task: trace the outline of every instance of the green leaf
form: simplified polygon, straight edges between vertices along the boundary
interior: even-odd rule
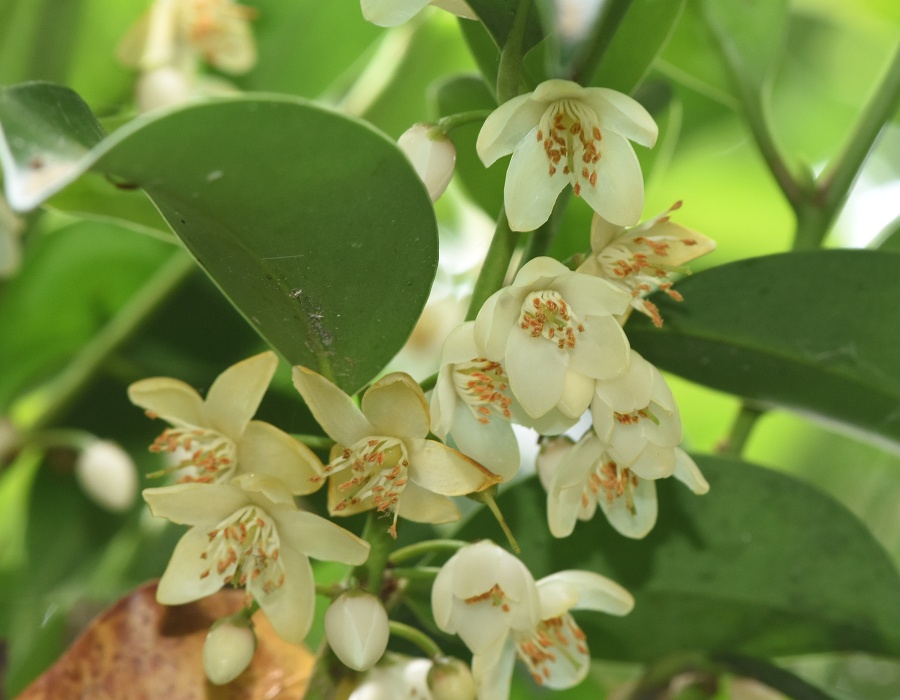
[[[522,50],[526,51],[540,41],[544,35],[538,11],[532,0],[471,0],[469,4],[500,48],[504,47],[510,32],[518,8],[525,2],[528,6],[528,14],[525,34]]]
[[[900,258],[896,253],[855,250],[832,250],[774,255],[740,261],[701,272],[681,281],[676,287],[686,300],[682,303],[655,297],[666,324],[659,330],[635,315],[626,327],[634,348],[659,367],[704,385],[764,403],[785,406],[900,442],[900,326],[896,323],[895,311],[900,305],[900,290],[895,281]]]
[[[30,189],[35,204],[90,167],[130,186],[142,186],[192,254],[245,318],[289,363],[307,365],[334,379],[344,390],[355,391],[376,374],[403,345],[425,304],[437,266],[437,230],[432,205],[421,181],[395,143],[365,124],[293,97],[239,97],[199,103],[138,118],[84,153],[94,120],[75,94],[55,86],[32,84],[0,92],[0,117],[8,142],[21,141],[20,151],[62,164],[63,175]],[[23,126],[28,112],[43,113],[50,103],[58,107],[52,119],[45,119],[39,135]],[[14,190],[28,174],[18,160],[6,158],[7,185]],[[55,144],[67,147],[58,156]]]
[[[697,456],[697,463],[712,487],[708,495],[696,496],[672,478],[657,482],[660,512],[655,528],[644,540],[630,540],[616,533],[599,513],[593,520],[578,524],[572,536],[561,540],[553,539],[546,524],[546,495],[535,478],[519,483],[503,493],[497,502],[522,547],[522,559],[536,578],[570,568],[596,571],[615,580],[635,595],[635,610],[624,618],[575,611],[594,657],[616,660],[647,661],[682,652],[729,652],[766,656],[851,650],[900,655],[900,576],[887,554],[857,518],[830,497],[790,477],[746,463],[709,456]],[[502,536],[491,515],[483,509],[462,527],[459,537],[466,539],[489,537],[500,543]]]

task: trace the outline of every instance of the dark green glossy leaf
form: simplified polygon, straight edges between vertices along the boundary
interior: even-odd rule
[[[628,322],[627,331],[634,347],[656,366],[708,386],[761,402],[791,408],[900,442],[900,329],[895,318],[900,302],[900,287],[895,283],[900,257],[896,253],[854,250],[832,250],[774,255],[740,261],[701,272],[681,281],[676,288],[685,298],[684,304],[658,299],[665,325],[659,330],[637,317]]]
[[[493,38],[497,45],[501,48],[505,46],[519,6],[523,4],[523,0],[471,0],[469,4]],[[540,41],[544,35],[539,14],[532,0],[526,0],[528,6],[528,13],[526,29],[522,51],[526,51]]]
[[[20,138],[22,153],[48,161],[58,160],[65,173],[60,179],[46,178],[29,192],[37,204],[89,166],[129,186],[142,186],[197,260],[255,329],[292,364],[307,365],[333,378],[343,388],[354,392],[379,371],[405,342],[428,296],[437,261],[437,232],[433,209],[423,185],[397,146],[367,125],[299,99],[272,97],[243,97],[200,103],[140,118],[118,130],[88,153],[81,153],[95,123],[77,97],[60,87],[33,84],[4,91],[0,114],[9,143]],[[29,111],[41,112],[56,104],[58,117],[44,122],[36,145],[18,131]],[[15,188],[27,173],[18,159],[6,159],[7,185]],[[65,146],[60,156],[55,149],[57,141]]]
[[[497,500],[522,548],[522,558],[536,578],[569,568],[593,570],[616,580],[635,596],[635,611],[623,618],[576,612],[594,657],[630,661],[646,661],[689,651],[742,653],[765,656],[851,650],[900,655],[900,576],[884,549],[846,508],[826,495],[790,477],[746,463],[701,455],[696,461],[712,487],[708,495],[696,496],[672,478],[657,482],[660,512],[655,529],[642,541],[620,537],[599,513],[591,522],[579,523],[570,538],[554,540],[546,524],[546,496],[535,478],[513,486]],[[483,510],[461,528],[462,539],[489,537],[500,543],[502,536],[490,514]]]

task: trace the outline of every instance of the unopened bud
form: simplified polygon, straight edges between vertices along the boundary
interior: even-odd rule
[[[169,65],[143,72],[138,80],[136,88],[136,99],[138,110],[142,113],[161,108],[174,106],[185,103],[192,97],[194,92],[190,79],[181,71]]]
[[[433,203],[442,195],[452,178],[456,159],[456,152],[453,143],[445,136],[433,133],[434,127],[424,124],[416,124],[411,127],[398,138],[398,145],[405,154],[424,183]]]
[[[446,658],[435,661],[427,676],[427,683],[432,695],[433,700],[474,700],[478,691],[473,677],[468,665],[456,658]]]
[[[384,654],[389,636],[389,621],[387,613],[379,599],[372,595],[361,591],[351,591],[341,596],[330,605],[325,616],[325,630],[328,643],[341,661],[348,667],[357,671],[365,671],[373,667]]]
[[[205,641],[203,652],[203,660],[205,673],[210,682],[216,685],[223,685],[237,678],[249,665],[255,652],[257,643],[255,634],[249,622],[243,623],[227,618],[214,624],[210,630]]]
[[[117,444],[111,441],[95,440],[82,450],[75,465],[75,475],[84,492],[96,503],[105,509],[115,512],[127,510],[134,502],[138,487],[138,477],[136,468],[130,456]]]

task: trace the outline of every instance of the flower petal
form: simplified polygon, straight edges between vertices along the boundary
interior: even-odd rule
[[[596,253],[601,251],[613,242],[614,239],[622,233],[623,227],[611,223],[595,212],[592,219],[590,237],[591,247],[591,251]]]
[[[504,638],[504,643],[498,646],[499,654],[494,652],[488,657],[481,655],[473,656],[472,668],[474,677],[478,685],[478,698],[489,698],[493,700],[508,700],[510,693],[511,682],[516,658],[515,646]]]
[[[529,416],[537,418],[554,408],[563,394],[568,362],[566,351],[560,349],[552,342],[542,337],[534,338],[524,331],[517,328],[509,334],[506,356],[504,363],[512,392]]]
[[[599,497],[598,504],[606,516],[611,526],[624,536],[635,539],[641,539],[651,531],[657,519],[657,498],[654,480],[638,479],[632,491],[634,506],[634,513],[629,509],[624,498],[620,496],[615,498],[610,501],[603,497]]]
[[[407,21],[429,4],[428,0],[361,0],[361,8],[363,16],[367,21],[382,27],[390,27],[399,26]]]
[[[533,100],[530,94],[524,94],[513,98],[501,105],[487,117],[477,137],[476,150],[485,167],[488,167],[501,157],[513,152],[519,142],[535,129],[547,106]]]
[[[145,489],[142,494],[154,516],[165,518],[175,523],[193,525],[214,525],[249,503],[250,499],[240,488],[227,484],[210,484],[184,483],[171,486]]]
[[[364,437],[378,433],[349,396],[324,377],[313,371],[301,366],[295,366],[293,372],[293,382],[318,423],[333,440],[344,445],[352,445]]]
[[[299,552],[286,549],[281,552],[280,560],[284,568],[285,577],[283,584],[267,593],[250,582],[248,589],[255,597],[266,616],[278,635],[287,642],[294,644],[302,644],[311,626],[315,610],[315,582],[309,560]]]
[[[537,127],[535,127],[525,137],[514,150],[507,174],[504,190],[504,199],[506,214],[512,231],[530,231],[536,229],[547,221],[560,193],[569,182],[569,177],[565,174],[561,163],[551,172],[551,164],[541,142],[536,139]]]
[[[496,416],[491,416],[488,423],[483,424],[476,420],[471,411],[464,403],[458,402],[454,410],[452,438],[459,451],[473,459],[501,477],[502,481],[508,481],[519,470],[520,458],[517,439],[509,422]]]
[[[278,526],[279,536],[287,545],[306,556],[325,561],[332,561],[354,565],[359,565],[365,562],[368,557],[370,545],[352,533],[327,519],[309,512],[284,508],[272,509],[271,513]]]
[[[517,287],[529,287],[533,289],[546,286],[556,288],[557,278],[572,274],[571,270],[559,261],[549,256],[538,256],[528,261],[517,273],[512,284]]]
[[[581,318],[592,315],[604,316],[621,314],[627,309],[632,299],[631,295],[604,279],[581,273],[569,271],[558,278],[555,282],[554,287]]]
[[[238,454],[238,462],[244,472],[269,475],[280,479],[293,495],[303,495],[316,492],[325,482],[312,479],[322,474],[322,464],[318,457],[305,445],[269,423],[258,421],[251,421],[245,430],[242,438],[237,446]]]
[[[433,493],[449,496],[458,496],[480,491],[500,481],[500,477],[468,457],[434,440],[416,439],[408,439],[404,441],[408,451],[410,464],[408,470],[410,480]]]
[[[577,337],[576,346],[569,351],[570,368],[594,379],[602,380],[617,376],[625,372],[629,362],[629,346],[627,338],[619,323],[612,316],[588,316],[582,323],[585,331]]]
[[[640,165],[632,147],[626,139],[613,132],[608,132],[603,138],[602,157],[596,170],[597,182],[592,186],[584,186],[581,190],[581,195],[591,208],[615,225],[629,226],[638,222],[643,206],[644,188]]]
[[[204,528],[193,527],[184,534],[177,544],[158,586],[156,596],[159,602],[166,605],[181,605],[207,596],[219,590],[224,584],[224,576],[216,571],[215,567],[210,568],[210,563],[201,557],[206,551],[209,544],[209,538]],[[208,575],[203,575],[207,570],[211,570]]]
[[[653,394],[654,384],[654,366],[632,349],[629,354],[629,362],[627,371],[617,376],[596,382],[595,391],[596,398],[613,411],[624,414],[630,413],[647,407],[650,403]],[[601,435],[601,430],[596,431]]]
[[[649,148],[655,145],[658,135],[658,126],[647,110],[637,101],[625,94],[608,88],[593,87],[585,89],[581,99],[591,107],[599,118],[605,141],[606,130],[610,130],[630,140]]]
[[[439,524],[459,521],[462,515],[450,498],[432,492],[419,486],[411,480],[405,487],[398,506],[398,515],[413,522]]]
[[[679,448],[675,448],[675,465],[674,476],[688,487],[693,492],[698,495],[706,494],[710,488],[708,483],[691,457],[685,452]]]
[[[676,464],[676,458],[674,448],[668,447],[661,447],[648,442],[638,455],[629,462],[625,460],[625,456],[620,456],[612,447],[610,451],[612,457],[622,466],[627,466],[635,474],[643,480],[665,478],[673,475]]]
[[[494,361],[502,361],[506,352],[507,340],[510,333],[517,324],[521,308],[522,301],[508,287],[500,290],[486,300],[476,317],[474,333],[476,341],[481,353],[488,359]]]
[[[610,579],[593,572],[582,570],[563,570],[536,581],[541,600],[542,619],[562,615],[570,609],[587,609],[620,616],[628,614],[634,608],[634,598],[627,590]],[[571,600],[571,604],[564,608],[560,604]]]
[[[205,426],[207,421],[203,400],[197,391],[187,384],[179,380],[165,377],[156,377],[133,382],[128,388],[128,397],[133,403],[175,425]]]
[[[211,427],[233,439],[237,440],[256,412],[276,370],[278,362],[276,354],[268,351],[244,360],[230,367],[218,376],[208,391],[206,401],[206,411]]]
[[[362,399],[361,405],[363,414],[375,429],[375,434],[404,438],[424,438],[429,432],[430,414],[427,402],[420,386],[412,377],[405,373],[396,372],[385,376],[368,389]]]
[[[452,329],[446,338],[442,346],[441,357],[442,364],[454,364],[471,361],[479,356],[479,351],[475,339],[475,321],[470,321],[461,324]]]

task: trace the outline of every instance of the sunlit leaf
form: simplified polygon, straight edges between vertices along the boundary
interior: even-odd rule
[[[660,512],[656,528],[643,540],[630,540],[616,533],[600,513],[591,521],[578,524],[572,536],[558,541],[550,535],[546,522],[546,495],[535,478],[509,488],[497,501],[521,546],[522,558],[536,578],[569,568],[597,571],[626,587],[635,596],[635,610],[624,618],[588,613],[574,614],[586,633],[593,657],[640,662],[687,651],[732,652],[759,655],[781,655],[850,650],[887,654],[900,654],[900,575],[884,550],[853,515],[832,498],[788,476],[742,462],[701,455],[696,461],[712,487],[706,496],[696,496],[672,478],[657,482]],[[503,537],[489,512],[482,511],[462,527],[462,538],[490,537],[501,543]]]
[[[900,290],[895,281],[900,258],[896,253],[852,250],[834,250],[774,255],[740,261],[701,272],[681,281],[676,287],[686,300],[680,304],[664,298],[657,300],[666,323],[658,330],[640,318],[632,318],[625,329],[634,347],[656,366],[708,386],[768,404],[789,407],[900,443],[900,329],[894,315],[900,303]]]
[[[253,618],[258,645],[250,667],[230,683],[217,687],[207,682],[203,669],[202,655],[205,638],[211,624],[220,618],[237,612],[243,604],[244,594],[239,591],[223,591],[195,603],[170,607],[159,605],[155,599],[156,583],[151,583],[126,596],[92,623],[59,661],[20,695],[18,700],[54,700],[58,698],[90,697],[95,700],[116,700],[135,696],[138,687],[142,697],[200,697],[212,700],[285,700],[302,696],[311,672],[313,656],[307,649],[285,643],[275,634],[267,619],[260,612]]]

